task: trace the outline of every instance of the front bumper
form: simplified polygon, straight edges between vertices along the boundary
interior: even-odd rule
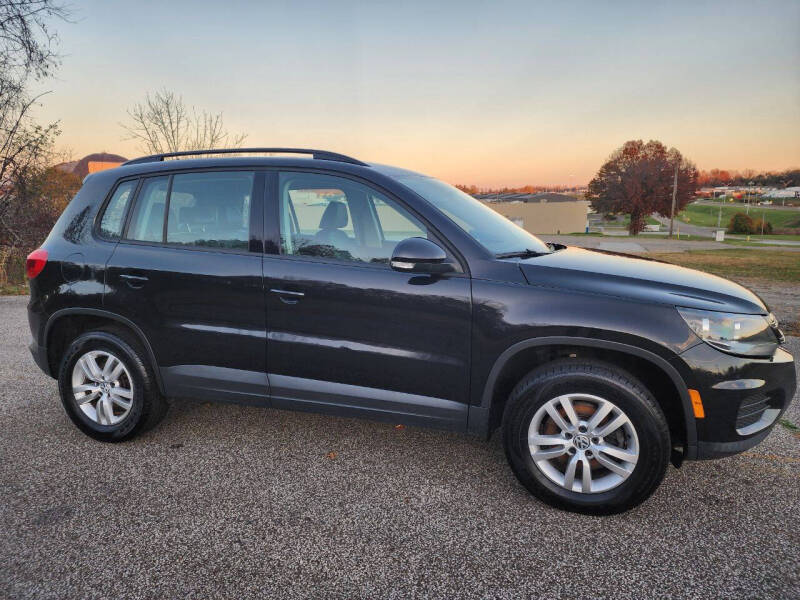
[[[695,448],[688,448],[687,458],[705,459],[722,457],[742,452],[760,443],[769,433],[792,400],[796,387],[796,375],[793,356],[780,347],[772,357],[766,359],[735,357],[717,350],[702,342],[681,354],[675,366],[683,373],[687,386],[699,391],[706,416],[694,420],[697,431],[697,443]]]

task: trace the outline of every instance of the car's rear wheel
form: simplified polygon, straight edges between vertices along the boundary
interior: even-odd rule
[[[503,423],[505,449],[511,467],[523,485],[537,497],[554,506],[585,513],[602,514],[621,512],[641,503],[657,488],[663,477],[669,460],[670,446],[669,430],[663,413],[652,395],[638,380],[619,368],[594,361],[567,360],[546,365],[529,373],[514,389],[506,406]]]
[[[70,345],[62,359],[59,375],[59,389],[62,402],[69,417],[86,434],[101,441],[116,442],[128,439],[156,424],[165,414],[167,406],[158,389],[146,355],[137,340],[120,330],[88,332],[79,336]]]

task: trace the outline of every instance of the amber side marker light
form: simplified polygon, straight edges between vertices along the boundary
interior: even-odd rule
[[[697,419],[701,419],[705,417],[704,410],[700,394],[697,390],[693,389],[688,389],[689,394],[691,401],[693,409],[694,415]]]

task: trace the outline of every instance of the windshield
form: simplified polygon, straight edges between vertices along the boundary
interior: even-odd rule
[[[495,255],[519,253],[523,255],[527,253],[545,254],[551,252],[550,248],[540,239],[526,231],[484,204],[453,186],[431,177],[415,174],[404,174],[396,179],[430,202],[449,217],[468,234]]]

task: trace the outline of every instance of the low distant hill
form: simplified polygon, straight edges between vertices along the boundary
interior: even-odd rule
[[[127,161],[128,159],[119,155],[102,152],[90,154],[77,161],[71,161],[58,164],[56,168],[66,172],[73,173],[82,179],[89,174],[106,169],[113,168]]]

